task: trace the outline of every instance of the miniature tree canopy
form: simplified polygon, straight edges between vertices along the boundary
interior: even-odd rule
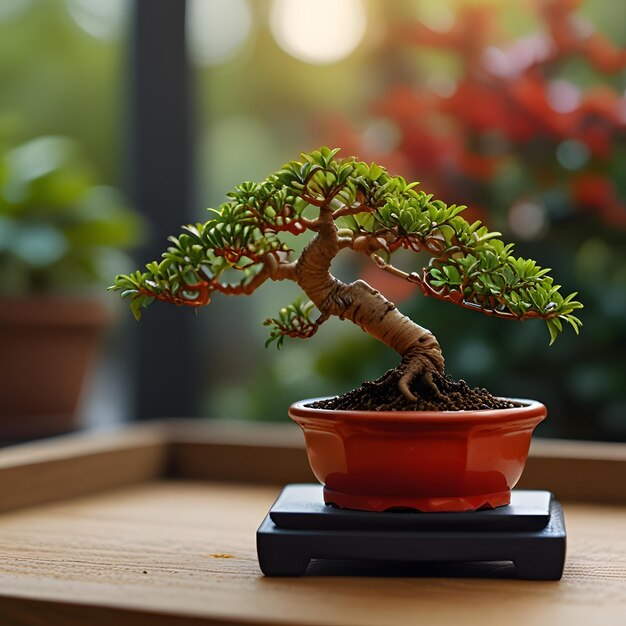
[[[330,315],[349,320],[402,355],[402,374],[397,385],[408,400],[416,400],[408,385],[414,377],[431,378],[445,369],[440,346],[433,334],[399,312],[393,303],[361,279],[348,284],[331,275],[330,264],[341,250],[350,249],[365,256],[381,268],[414,284],[422,293],[488,315],[515,320],[538,318],[546,320],[552,344],[567,322],[577,333],[582,322],[572,313],[582,307],[573,294],[564,297],[548,272],[533,261],[514,256],[512,244],[506,244],[479,222],[469,223],[461,216],[465,206],[447,205],[399,176],[391,176],[383,167],[349,158],[335,158],[338,151],[323,147],[291,162],[260,183],[245,182],[236,188],[207,222],[183,227],[184,233],[170,238],[171,244],[160,262],[147,263],[146,271],[116,277],[113,288],[129,299],[135,318],[155,299],[193,307],[208,305],[214,292],[230,295],[249,295],[268,280],[291,280],[298,284],[310,301],[298,301],[282,309],[276,318],[264,322],[271,328],[268,344],[275,341],[280,347],[285,337],[310,338]],[[392,256],[401,248],[430,254],[428,265],[407,272],[391,264]],[[314,235],[297,259],[280,234],[302,235],[310,231]]]

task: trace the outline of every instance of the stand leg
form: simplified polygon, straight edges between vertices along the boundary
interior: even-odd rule
[[[299,555],[281,554],[272,553],[267,555],[263,558],[259,558],[260,567],[263,573],[267,576],[288,576],[292,577],[301,576],[305,573],[309,563],[309,559],[300,557]]]
[[[268,515],[263,522],[257,532],[257,553],[260,567],[265,576],[301,576],[306,572],[310,559],[308,552],[300,546],[297,536],[284,535],[276,527]]]
[[[552,554],[549,552],[542,555],[527,555],[516,558],[514,562],[517,570],[518,578],[526,580],[560,580],[562,576],[564,565],[564,555]]]

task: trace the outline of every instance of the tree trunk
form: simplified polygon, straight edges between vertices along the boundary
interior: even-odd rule
[[[331,218],[322,212],[320,216],[320,228],[317,234],[301,254],[296,267],[297,282],[323,315],[334,315],[342,319],[348,319],[362,328],[365,332],[399,353],[402,358],[403,374],[399,383],[400,390],[410,400],[416,399],[408,387],[413,378],[421,376],[431,383],[433,372],[444,372],[444,361],[440,347],[433,334],[404,315],[379,292],[361,280],[347,284],[334,277],[330,272],[330,265],[340,248],[335,225]]]

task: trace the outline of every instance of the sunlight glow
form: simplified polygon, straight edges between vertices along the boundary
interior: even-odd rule
[[[270,27],[274,38],[278,44],[286,53],[303,62],[319,65],[335,63],[348,57],[357,47],[365,35],[367,21],[365,9],[361,0],[274,0],[271,8]]]

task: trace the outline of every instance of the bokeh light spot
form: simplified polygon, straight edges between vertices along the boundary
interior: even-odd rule
[[[362,133],[362,140],[364,148],[367,152],[372,152],[386,154],[395,150],[401,141],[402,135],[400,130],[395,123],[388,119],[381,118],[369,124]]]
[[[247,0],[190,0],[188,4],[186,25],[187,33],[188,50],[192,60],[199,65],[215,65],[228,61],[236,56],[249,37],[252,25],[252,17],[250,8]]]
[[[559,113],[568,113],[577,109],[580,104],[581,96],[580,90],[574,85],[568,81],[564,80],[555,80],[549,83],[547,94],[548,100],[552,108]]]
[[[577,140],[566,140],[557,146],[556,157],[559,163],[565,168],[569,170],[576,170],[581,168],[586,164],[589,159],[590,153],[589,149],[586,144]]]
[[[488,72],[495,76],[502,78],[506,78],[515,75],[515,68],[510,57],[502,50],[496,47],[491,46],[484,51],[482,57],[483,63]]]
[[[95,38],[105,40],[114,40],[120,37],[127,21],[130,4],[127,0],[67,0],[67,9],[74,22],[85,32]]]
[[[526,201],[520,201],[511,207],[508,218],[509,226],[514,234],[521,239],[529,240],[534,239],[544,234],[547,227],[546,214],[545,208],[541,205],[534,202]]]
[[[319,65],[335,63],[349,56],[357,47],[365,35],[367,21],[365,9],[361,0],[273,0],[270,18],[270,26],[272,34],[277,43],[286,53],[299,60],[307,63]]]

